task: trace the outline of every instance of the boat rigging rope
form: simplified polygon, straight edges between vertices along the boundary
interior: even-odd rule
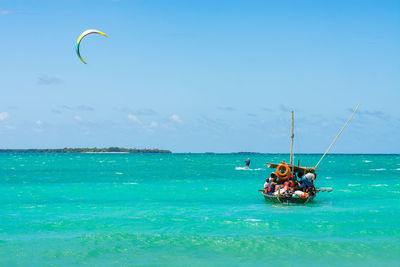
[[[359,108],[360,104],[358,104],[358,105],[354,111],[351,116],[346,123],[339,133],[335,138],[331,145],[328,148],[324,154],[314,168],[316,169],[322,160],[331,148],[336,141],[337,139],[343,131],[347,125],[353,117],[358,108]]]

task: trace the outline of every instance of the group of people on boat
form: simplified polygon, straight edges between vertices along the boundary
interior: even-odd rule
[[[316,178],[315,173],[309,172],[305,174],[301,172],[298,172],[294,174],[290,174],[290,171],[287,172],[289,173],[285,176],[280,175],[279,168],[277,168],[277,172],[271,172],[270,178],[266,178],[266,181],[264,185],[264,191],[267,195],[287,197],[296,197],[303,198],[314,197],[317,191],[314,186],[314,182]]]

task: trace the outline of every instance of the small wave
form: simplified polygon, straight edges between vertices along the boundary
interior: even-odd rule
[[[249,168],[245,167],[236,167],[235,170],[249,170]]]
[[[384,171],[387,169],[383,168],[380,168],[376,169],[369,169],[372,171]]]
[[[367,160],[363,160],[363,162],[368,163],[372,162],[373,161]]]
[[[333,178],[331,177],[325,177],[325,179],[329,180]]]
[[[336,191],[347,192],[352,192],[350,190],[341,189],[339,190]]]
[[[34,205],[30,206],[22,207],[23,208],[30,209],[41,208],[46,206],[44,205]]]
[[[137,184],[139,183],[132,182],[129,182],[125,183],[122,184]]]
[[[360,186],[360,184],[348,184],[349,187],[358,186]]]
[[[400,171],[400,168],[399,168],[394,169]]]
[[[258,222],[262,220],[259,219],[245,219],[245,221]]]
[[[252,171],[256,171],[265,170],[261,168],[251,169],[247,167],[236,167],[235,170],[243,170]]]
[[[375,187],[388,186],[387,184],[379,184],[375,185],[371,185]]]
[[[116,172],[115,174],[120,175],[124,174],[121,172]]]

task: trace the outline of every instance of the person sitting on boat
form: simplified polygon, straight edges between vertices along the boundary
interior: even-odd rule
[[[269,183],[275,178],[276,179],[277,177],[275,172],[271,172],[270,177],[268,178],[266,178],[266,182],[264,184],[264,189],[268,187]]]
[[[264,188],[265,192],[269,195],[271,195],[275,192],[275,188],[277,184],[276,182],[276,178],[277,178],[275,173],[271,173],[271,178],[270,178],[265,179],[268,181],[264,184]]]
[[[271,172],[269,180],[271,180],[269,181],[275,180],[275,182],[277,182],[276,179],[277,181],[278,177],[275,172]]]
[[[312,195],[315,194],[316,190],[313,183],[314,183],[315,179],[316,179],[315,174],[311,173],[308,173],[304,175],[301,180],[301,184],[303,188],[303,191],[308,193]]]
[[[270,178],[266,178],[266,182],[264,184],[264,191],[267,192],[267,188],[268,188],[270,182]]]
[[[278,191],[282,189],[284,185],[284,180],[280,179],[276,176],[276,180],[275,193],[278,194]]]
[[[293,191],[302,191],[302,189],[303,189],[300,181],[297,181],[295,178],[294,182]]]
[[[291,196],[293,194],[294,190],[293,191],[294,183],[292,180],[289,180],[285,182],[284,185],[284,189],[286,189],[286,193],[285,191],[286,196]]]
[[[249,158],[245,161],[243,162],[245,162],[245,166],[242,168],[246,168],[249,167],[250,163],[250,159]]]
[[[303,178],[304,172],[299,170],[300,171],[297,171],[295,176],[297,176],[301,181],[302,176]]]

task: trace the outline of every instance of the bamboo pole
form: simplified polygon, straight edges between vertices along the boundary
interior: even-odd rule
[[[292,109],[291,114],[291,139],[290,156],[290,164],[294,163],[293,162],[293,147],[294,131],[294,112]]]
[[[339,133],[335,138],[332,143],[328,148],[324,154],[314,168],[316,169],[322,160],[329,151],[333,145],[336,141],[337,139],[346,127],[350,121],[353,117],[358,108],[359,108],[360,104],[358,104],[358,105],[354,111],[351,116],[345,124],[344,126]]]

